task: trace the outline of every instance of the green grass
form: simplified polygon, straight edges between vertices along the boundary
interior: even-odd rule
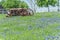
[[[16,16],[8,17],[4,17],[7,15],[3,14],[0,14],[0,40],[60,40],[60,13],[58,12],[46,12],[42,13],[36,13],[35,15],[31,16]]]

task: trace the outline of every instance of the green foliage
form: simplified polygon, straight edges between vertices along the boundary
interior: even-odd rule
[[[21,3],[20,1],[19,7],[22,8],[28,8],[28,4],[23,1]]]
[[[25,8],[23,7],[28,8],[28,5],[26,3],[19,0],[6,0],[3,2],[2,0],[2,6],[5,8],[18,8],[20,7]]]
[[[45,6],[46,8],[48,5],[55,6],[57,2],[57,0],[35,0],[37,5],[41,7]]]
[[[55,6],[57,4],[57,0],[49,0],[49,5]]]
[[[5,0],[1,0],[0,3],[1,6],[3,2],[4,3]]]
[[[16,4],[17,1],[10,0],[6,0],[3,4],[4,7],[7,8],[12,8],[15,7],[13,8],[18,7]],[[18,3],[17,2],[17,4],[18,4]]]

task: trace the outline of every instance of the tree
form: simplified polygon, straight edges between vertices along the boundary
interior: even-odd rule
[[[58,1],[58,11],[60,11],[59,8],[59,0]]]
[[[19,5],[19,8],[28,8],[28,4],[23,1],[21,1]]]
[[[29,3],[31,8],[34,12],[35,14],[36,12],[36,7],[35,0],[27,0]]]
[[[19,3],[19,1],[13,0],[4,0],[6,1],[2,3],[2,6],[5,8],[17,8]]]
[[[54,6],[56,6],[57,0],[35,0],[37,5],[37,6],[42,7],[48,7],[49,10],[49,5]]]
[[[23,7],[27,8],[28,6],[26,3],[19,0],[4,0],[6,1],[2,3],[2,6],[7,9],[8,7],[8,9],[11,8],[18,8],[20,7],[25,8]]]
[[[0,5],[3,5],[1,4],[5,2],[5,0],[1,0],[0,3]]]

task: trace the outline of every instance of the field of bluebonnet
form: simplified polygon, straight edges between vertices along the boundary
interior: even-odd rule
[[[45,12],[41,13],[36,13],[32,16],[16,16],[8,17],[4,17],[7,15],[3,14],[0,14],[0,40],[60,40],[60,12]]]

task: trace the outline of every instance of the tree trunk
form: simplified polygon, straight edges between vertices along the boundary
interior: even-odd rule
[[[49,8],[49,0],[48,1],[48,13],[50,11]]]
[[[48,7],[48,12],[50,12],[49,5]]]
[[[36,7],[34,0],[30,0],[30,4],[32,9],[33,9],[34,13],[36,13],[36,9],[35,5]]]
[[[59,8],[59,0],[58,1],[58,11],[60,11]]]

